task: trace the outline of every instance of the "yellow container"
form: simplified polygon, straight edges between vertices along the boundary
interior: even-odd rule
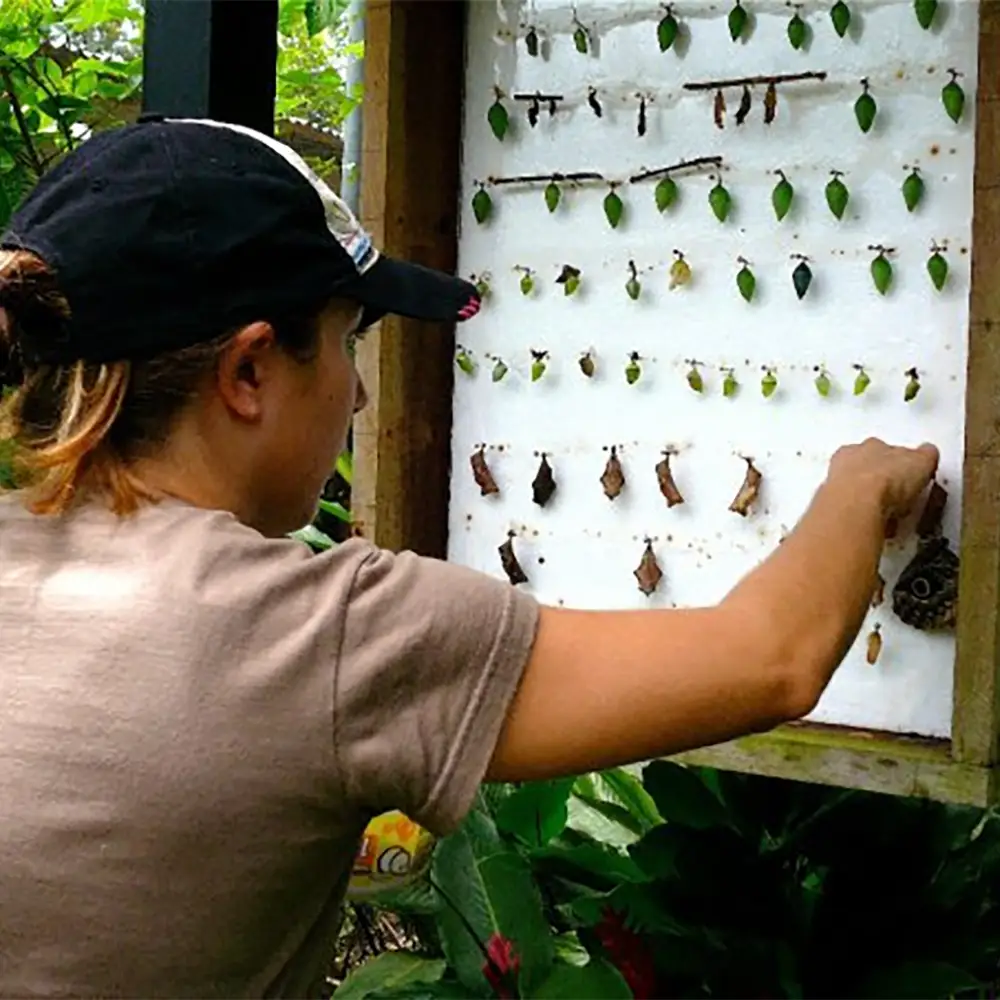
[[[347,894],[348,899],[359,901],[370,899],[384,892],[397,890],[422,876],[430,864],[435,838],[399,811],[392,811],[380,815],[371,820],[366,829],[354,863]]]

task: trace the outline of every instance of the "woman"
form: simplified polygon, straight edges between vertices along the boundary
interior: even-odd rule
[[[0,241],[0,329],[8,360],[2,434],[13,441],[21,491],[0,502],[0,619],[5,651],[0,680],[0,991],[3,995],[220,996],[301,995],[315,990],[327,962],[350,865],[367,819],[395,807],[437,834],[456,827],[483,779],[519,781],[581,772],[711,744],[800,717],[811,711],[864,621],[888,522],[909,512],[936,470],[936,448],[894,448],[873,439],[838,451],[808,511],[783,545],[714,607],[642,612],[590,612],[543,607],[509,585],[462,567],[352,541],[318,557],[285,535],[309,521],[352,416],[366,401],[351,357],[362,330],[386,312],[445,322],[466,319],[479,307],[474,288],[464,281],[379,256],[346,208],[288,148],[248,130],[208,122],[153,119],[90,139],[41,180]]]

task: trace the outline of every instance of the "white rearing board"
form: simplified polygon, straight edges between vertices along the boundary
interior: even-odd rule
[[[478,318],[458,327],[458,340],[476,362],[471,376],[455,367],[449,559],[504,578],[497,550],[509,533],[529,583],[519,585],[545,603],[594,609],[686,607],[715,603],[771,551],[802,515],[838,446],[875,435],[901,445],[932,441],[942,449],[940,480],[950,493],[944,528],[954,546],[958,543],[964,427],[979,7],[977,0],[943,0],[930,31],[918,25],[911,0],[848,0],[853,23],[843,40],[834,32],[827,0],[800,8],[812,36],[802,51],[788,43],[789,7],[777,0],[743,0],[752,28],[735,44],[726,25],[731,4],[677,0],[672,9],[683,27],[675,49],[660,52],[656,27],[665,10],[656,2],[475,1],[469,4],[458,269],[467,276],[488,274],[491,291]],[[954,637],[920,632],[900,622],[891,611],[891,588],[915,549],[909,542],[889,545],[881,567],[887,590],[810,719],[855,727],[947,738],[951,729]],[[689,158],[722,156],[722,179],[732,198],[732,214],[721,224],[708,206],[712,173],[677,173],[680,199],[662,215],[654,202],[655,180],[620,186],[625,218],[613,229],[603,213],[607,183],[566,186],[556,212],[549,214],[542,184],[489,186],[493,215],[478,225],[470,201],[484,178],[593,171],[614,180]],[[729,88],[723,129],[713,123],[714,91],[684,89],[686,82],[823,71],[827,78],[779,85],[776,121],[763,123],[763,85],[753,88],[754,107],[742,127],[733,122],[742,89]],[[728,510],[747,469],[740,455],[750,457],[764,477],[759,501],[746,519]],[[634,577],[648,536],[664,575],[656,593],[644,597]],[[599,482],[611,445],[617,445],[627,484],[617,500],[608,501]],[[940,97],[951,67],[959,72],[967,103],[959,125],[947,116]],[[870,276],[871,244],[890,247],[895,280],[883,297]],[[685,503],[668,509],[653,471],[666,448]],[[553,468],[558,490],[545,508],[533,503],[531,485],[543,451]],[[501,493],[483,497],[473,480],[469,458],[481,443]],[[841,221],[830,212],[823,192],[833,170],[841,170],[851,198]],[[925,269],[932,242],[945,245],[950,274],[943,291],[936,291]],[[779,168],[796,189],[792,212],[779,223],[770,204]],[[873,129],[863,134],[853,112],[865,77],[879,108]],[[505,95],[511,129],[499,142],[486,120],[496,85]],[[792,287],[793,253],[808,256],[814,281],[801,301]],[[561,95],[554,117],[544,102],[535,128],[528,124],[524,92]],[[900,187],[914,165],[926,183],[923,201],[910,213]],[[743,300],[734,281],[741,255],[750,262],[758,283],[752,303]],[[668,273],[677,249],[692,267],[692,282],[670,291]],[[581,288],[569,298],[555,279],[565,263],[581,270]],[[884,646],[875,666],[867,664],[865,636],[879,622]],[[700,361],[706,390],[699,395],[687,385],[688,358]],[[585,56],[573,46],[573,10],[593,42]],[[630,259],[639,268],[642,293],[636,302],[625,291]],[[531,350],[550,352],[546,374],[531,381]],[[730,399],[721,394],[724,366],[733,367],[741,389]],[[633,350],[641,356],[642,377],[630,386],[623,372]],[[826,367],[834,386],[825,399],[815,389],[816,366]],[[779,389],[766,399],[760,387],[763,366],[773,367]],[[920,393],[904,402],[905,371],[919,371]],[[646,135],[638,136],[638,92],[649,96]],[[522,296],[517,266],[535,271],[535,291]],[[525,26],[534,25],[542,42],[538,57],[526,51]],[[852,393],[859,363],[872,380],[863,396]],[[592,349],[597,372],[584,377],[577,359]],[[493,383],[490,356],[503,358],[509,374]],[[586,102],[592,86],[604,111],[599,119]]]

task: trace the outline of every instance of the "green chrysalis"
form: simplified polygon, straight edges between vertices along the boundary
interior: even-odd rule
[[[780,179],[772,191],[772,206],[778,221],[782,221],[790,210],[794,196],[794,188],[781,171],[775,171]]]

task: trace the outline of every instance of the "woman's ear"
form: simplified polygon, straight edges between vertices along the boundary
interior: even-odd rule
[[[237,418],[246,422],[258,422],[263,416],[265,395],[275,378],[280,352],[273,328],[268,322],[256,322],[240,329],[223,348],[218,359],[215,378],[218,391],[228,410]]]

